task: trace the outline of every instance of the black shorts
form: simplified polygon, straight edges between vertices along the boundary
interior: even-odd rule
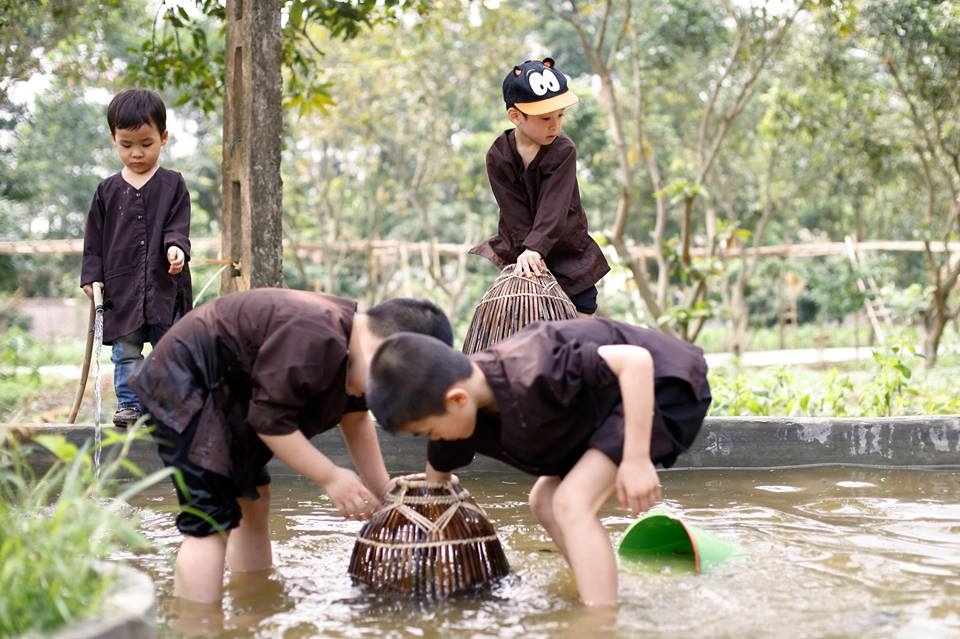
[[[655,391],[655,406],[650,446],[650,457],[653,462],[665,468],[671,467],[679,455],[689,449],[701,429],[712,399],[707,387],[702,400],[697,398],[692,387],[686,382],[677,378],[668,377],[657,379]],[[622,403],[613,412],[590,437],[589,446],[603,452],[618,466],[622,460],[624,441],[624,424]]]
[[[598,296],[598,290],[595,285],[575,295],[571,296],[571,300],[578,312],[591,315],[597,312],[598,306],[597,300]]]
[[[176,527],[184,535],[203,537],[237,528],[241,518],[241,510],[237,498],[256,499],[258,495],[243,490],[230,478],[197,466],[186,458],[195,428],[193,423],[183,434],[161,424],[155,424],[153,435],[159,455],[165,466],[178,469],[173,480],[181,510],[176,519]],[[270,483],[269,472],[264,464],[259,470],[255,486],[263,486]]]

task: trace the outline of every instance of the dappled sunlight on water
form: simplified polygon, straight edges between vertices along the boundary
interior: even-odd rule
[[[158,486],[135,503],[145,533],[157,548],[132,560],[152,575],[157,586],[161,636],[247,637],[434,637],[514,638],[675,636],[682,637],[960,637],[960,468],[927,470],[817,467],[768,470],[674,470],[661,473],[665,500],[658,508],[739,546],[743,552],[697,576],[682,559],[658,564],[621,563],[621,605],[617,611],[587,609],[578,604],[575,586],[565,562],[529,513],[525,498],[533,479],[521,475],[463,474],[460,480],[495,523],[514,573],[487,592],[455,598],[444,603],[418,604],[388,599],[352,582],[346,570],[360,523],[341,519],[321,491],[300,477],[275,477],[273,515],[275,569],[265,574],[229,575],[222,613],[172,599],[172,559],[181,540],[173,525],[173,491]],[[615,544],[633,519],[612,505],[602,514]]]

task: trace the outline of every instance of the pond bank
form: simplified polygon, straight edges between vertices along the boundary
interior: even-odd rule
[[[708,417],[697,439],[686,454],[680,457],[675,468],[770,468],[833,464],[879,466],[960,466],[960,415],[877,418]],[[401,435],[396,436],[380,432],[380,442],[388,468],[393,474],[423,471],[426,440]],[[81,444],[95,437],[95,426],[91,424],[0,424],[0,433],[9,428],[25,429],[34,433],[61,434],[74,443]],[[348,466],[349,459],[338,428],[314,437],[313,443],[336,463]],[[140,440],[131,449],[130,459],[147,473],[161,467],[152,443]],[[468,469],[472,472],[494,471],[504,468],[499,462],[478,456]],[[270,463],[271,473],[293,474],[279,459]]]

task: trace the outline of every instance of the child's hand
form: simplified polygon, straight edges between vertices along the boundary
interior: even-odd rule
[[[621,506],[629,509],[634,516],[653,507],[662,497],[661,488],[655,466],[649,459],[643,460],[632,460],[624,459],[618,469],[616,482],[618,498]]]
[[[398,482],[398,477],[394,477],[389,479],[383,491],[384,495],[386,495],[396,489]]]
[[[540,276],[546,269],[546,265],[541,255],[536,251],[526,249],[518,256],[516,264],[518,274],[526,276],[531,275]]]
[[[94,299],[94,287],[99,287],[102,292],[103,288],[103,282],[93,282],[90,284],[82,285],[82,289],[89,299],[92,300]]]
[[[169,265],[168,274],[175,275],[181,272],[183,268],[185,260],[185,256],[183,252],[179,247],[172,246],[167,249],[167,257],[170,267]]]
[[[322,486],[342,516],[349,518],[364,520],[369,519],[374,511],[381,505],[375,494],[368,490],[353,471],[338,466],[332,474],[332,479]]]

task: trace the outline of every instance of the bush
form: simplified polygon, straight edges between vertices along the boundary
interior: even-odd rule
[[[18,636],[30,633],[48,633],[78,620],[98,615],[112,584],[112,575],[100,569],[109,556],[122,548],[147,549],[148,543],[139,531],[137,518],[131,517],[126,500],[170,474],[164,470],[146,476],[126,458],[132,442],[147,432],[139,426],[126,431],[107,430],[104,443],[98,448],[92,441],[79,448],[60,435],[10,434],[0,445],[0,593],[0,636]],[[37,458],[54,456],[47,472],[37,475]],[[100,461],[101,452],[107,453],[107,459]]]
[[[710,381],[713,400],[710,413],[716,416],[796,416],[819,417],[880,417],[928,414],[960,414],[960,400],[954,392],[955,382],[953,374],[945,374],[944,369],[929,371],[923,369],[921,357],[912,348],[894,345],[884,350],[873,350],[873,364],[869,369],[846,372],[834,368],[826,372],[800,368],[777,367],[746,372],[735,370],[710,370]]]

